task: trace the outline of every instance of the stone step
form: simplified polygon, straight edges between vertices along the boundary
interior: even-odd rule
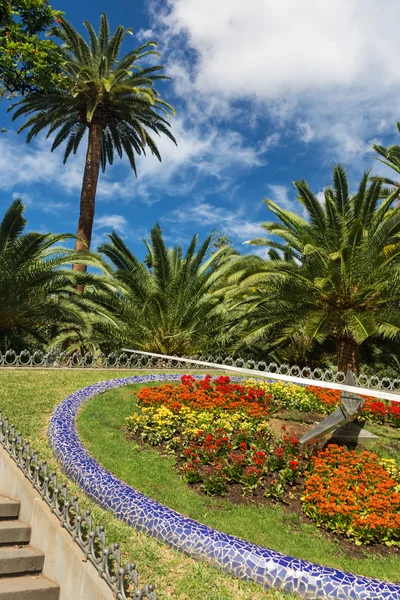
[[[0,591],[2,586],[1,578],[7,576],[41,572],[44,564],[44,555],[40,552],[30,547],[1,546],[0,549]]]
[[[7,544],[12,545],[21,544],[25,544],[29,543],[30,539],[31,531],[30,527],[19,521],[13,520],[7,520],[3,521],[0,521],[0,545],[4,545]]]
[[[0,519],[14,519],[18,518],[19,513],[20,503],[14,500],[4,497],[0,497]]]
[[[24,576],[18,577],[4,578],[0,579],[0,600],[59,600],[59,595],[60,591],[58,586],[42,576]]]

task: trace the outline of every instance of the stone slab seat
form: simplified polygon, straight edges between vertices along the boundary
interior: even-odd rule
[[[27,575],[29,576],[5,578],[0,578],[0,600],[59,600],[59,595],[60,591],[58,586],[41,575],[36,577]]]
[[[44,563],[44,554],[31,547],[3,546],[0,549],[0,577],[15,575],[19,574],[38,573],[42,571]],[[0,578],[0,591],[2,586]]]

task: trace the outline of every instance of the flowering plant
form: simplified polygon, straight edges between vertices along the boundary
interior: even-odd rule
[[[289,383],[277,382],[273,383],[254,379],[250,379],[245,382],[245,386],[249,386],[253,389],[261,389],[271,396],[269,409],[271,415],[282,409],[286,410],[295,409],[305,412],[310,411],[314,411],[323,414],[328,414],[340,404],[340,398],[341,392],[338,390],[328,389],[310,385],[305,387]],[[379,401],[371,397],[365,397],[365,402],[362,410],[361,417],[367,421],[381,424],[385,423],[397,428],[400,428],[400,403],[394,403],[383,401]]]
[[[245,382],[245,386],[264,390],[267,394],[271,395],[271,405],[270,409],[271,413],[279,411],[281,409],[297,409],[304,412],[308,411],[329,412],[328,407],[323,404],[316,395],[309,391],[308,388],[290,383],[278,382],[271,382],[253,379],[249,379]]]
[[[167,384],[153,387],[143,387],[136,393],[140,411],[126,420],[129,431],[140,436],[141,440],[154,445],[164,444],[169,451],[177,455],[183,464],[180,468],[184,478],[189,484],[202,483],[205,493],[212,495],[224,494],[228,485],[233,484],[241,486],[243,492],[252,493],[259,488],[267,491],[272,474],[280,482],[280,486],[293,485],[296,479],[307,467],[308,455],[300,456],[298,439],[283,428],[283,439],[275,440],[269,430],[268,421],[272,395],[265,390],[248,385],[231,384],[229,377],[219,377],[213,380],[209,375],[199,381],[185,374],[178,385]]]
[[[201,430],[189,441],[182,440],[183,451],[180,456],[184,463],[181,469],[186,481],[193,483],[203,482],[203,488],[206,493],[213,495],[225,493],[228,484],[239,484],[243,489],[243,493],[254,492],[259,488],[267,492],[272,479],[278,479],[284,490],[285,484],[293,486],[296,480],[308,467],[309,454],[300,454],[297,438],[292,435],[285,435],[282,440],[273,440],[269,436],[269,441],[267,445],[261,436],[253,436],[243,431],[228,433],[221,429],[216,429],[213,434]]]
[[[229,377],[223,376],[213,379],[209,374],[202,380],[197,380],[190,375],[182,375],[180,385],[166,384],[155,387],[142,387],[137,394],[138,402],[144,406],[164,406],[176,414],[184,407],[197,411],[205,411],[209,410],[216,412],[239,413],[253,418],[264,418],[268,416],[272,396],[262,389],[231,383]]]
[[[249,380],[243,385],[232,384],[228,377],[196,379],[188,375],[183,377],[178,385],[167,384],[149,388],[143,387],[137,392],[138,412],[127,419],[127,428],[143,441],[162,448],[176,455],[178,468],[184,480],[210,496],[221,496],[232,493],[236,500],[238,491],[244,495],[252,494],[258,502],[265,496],[277,501],[287,503],[302,494],[303,511],[322,527],[355,539],[357,544],[384,543],[391,545],[400,543],[400,475],[394,460],[381,458],[369,452],[358,453],[333,445],[320,452],[317,445],[300,450],[298,438],[283,425],[281,435],[273,435],[269,426],[269,415],[283,407],[294,408],[293,403],[286,394],[296,393],[295,401],[299,406],[316,408],[318,402],[330,412],[341,397],[332,390],[318,395],[308,388],[271,384]],[[400,415],[397,406],[392,406],[367,398],[365,415],[378,422],[390,422],[397,427]]]
[[[400,488],[399,483],[376,454],[365,451],[360,454],[337,445],[330,445],[326,450],[313,457],[310,473],[306,477],[304,494],[302,498],[304,512],[324,528],[356,539],[356,544],[367,544],[381,542],[391,545],[400,543]]]

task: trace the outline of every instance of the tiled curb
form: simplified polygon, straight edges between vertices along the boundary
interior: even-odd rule
[[[56,455],[70,478],[77,482],[89,497],[130,525],[195,558],[204,559],[241,579],[250,579],[267,588],[272,587],[288,592],[296,592],[303,598],[309,600],[319,598],[347,600],[400,600],[400,585],[359,576],[284,555],[280,553],[245,541],[239,538],[220,532],[182,515],[145,496],[118,479],[101,466],[87,451],[78,437],[75,422],[78,409],[89,399],[105,391],[132,383],[145,383],[151,381],[170,381],[180,379],[180,374],[134,376],[106,381],[88,386],[72,394],[59,404],[51,418],[49,430],[50,441]]]

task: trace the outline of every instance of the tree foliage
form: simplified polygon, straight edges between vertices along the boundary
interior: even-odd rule
[[[57,44],[42,35],[53,25],[55,20],[60,18],[60,11],[54,11],[45,0],[0,0],[0,96],[6,94],[13,95],[36,91],[50,91],[63,85],[63,76],[61,72],[62,62],[62,55]]]
[[[400,145],[394,145],[386,147],[378,144],[374,144],[373,147],[378,155],[377,160],[381,162],[393,170],[400,176]],[[399,187],[399,183],[398,180],[394,180],[385,177],[384,180],[387,184],[392,186]],[[397,128],[400,133],[400,122],[397,122]]]
[[[165,135],[175,143],[168,118],[174,111],[170,105],[162,99],[154,84],[167,78],[161,74],[162,65],[140,67],[140,61],[159,56],[155,49],[157,42],[149,41],[120,57],[122,43],[132,31],[119,26],[111,36],[107,16],[103,13],[100,20],[100,26],[98,34],[89,22],[84,23],[88,33],[89,43],[62,16],[52,33],[63,42],[61,48],[65,78],[65,88],[42,94],[28,94],[10,108],[15,109],[13,119],[23,116],[28,118],[19,131],[28,129],[27,142],[46,129],[47,137],[54,135],[51,151],[61,145],[65,144],[64,163],[72,153],[76,153],[86,133],[88,147],[83,180],[80,204],[80,213],[75,250],[87,250],[90,246],[95,208],[95,199],[100,167],[104,170],[108,164],[113,164],[116,153],[121,158],[125,155],[136,174],[136,156],[149,151],[161,161],[161,157],[154,136]]]
[[[373,338],[376,344],[381,339],[398,340],[400,328],[399,298],[400,294],[400,209],[396,206],[400,189],[388,190],[382,180],[365,173],[355,194],[351,194],[345,170],[340,166],[333,168],[333,186],[325,189],[323,203],[314,195],[304,180],[295,183],[299,201],[306,210],[308,218],[304,219],[297,214],[284,209],[270,200],[264,201],[277,220],[265,223],[263,227],[269,232],[270,237],[253,240],[254,245],[269,247],[285,255],[286,260],[265,260],[254,257],[237,265],[229,280],[230,287],[229,294],[236,303],[236,310],[241,310],[244,343],[249,344],[264,342],[271,345],[298,344],[306,342],[319,344],[331,339],[336,345],[339,369],[359,371],[359,346]]]
[[[51,338],[63,332],[69,335],[73,333],[83,335],[90,333],[92,317],[110,319],[109,315],[88,298],[82,298],[75,290],[77,284],[83,282],[101,289],[114,288],[111,281],[101,275],[76,273],[71,268],[71,262],[78,260],[94,267],[105,268],[101,258],[89,253],[76,256],[75,252],[59,244],[75,236],[63,234],[57,235],[25,232],[24,206],[20,200],[15,200],[5,214],[0,226],[0,344],[3,337],[12,340],[25,335],[42,343],[48,343]]]
[[[90,341],[106,349],[129,347],[160,353],[184,355],[214,351],[223,348],[229,337],[229,318],[222,298],[215,293],[219,282],[238,253],[226,245],[207,258],[211,237],[198,247],[197,236],[194,236],[185,254],[181,246],[166,248],[159,225],[152,229],[149,243],[145,241],[151,270],[131,252],[120,237],[114,231],[109,237],[110,241],[99,248],[114,265],[114,275],[123,292],[119,294],[95,294],[96,302],[103,304],[108,311],[116,315],[122,325],[118,328],[100,325]]]
[[[103,132],[101,162],[104,171],[107,163],[113,164],[115,151],[120,157],[125,153],[136,172],[135,154],[145,153],[147,148],[161,160],[160,154],[150,131],[159,136],[161,132],[175,142],[171,133],[169,120],[161,115],[173,112],[172,107],[162,99],[154,86],[156,81],[169,78],[158,73],[165,67],[160,65],[143,68],[138,63],[146,57],[159,56],[155,49],[156,42],[150,41],[130,51],[123,57],[119,56],[124,39],[133,31],[119,26],[111,37],[107,17],[102,13],[98,35],[88,21],[83,22],[89,34],[89,44],[63,17],[59,18],[59,26],[53,29],[53,34],[63,43],[61,50],[64,61],[63,68],[67,79],[65,88],[49,94],[29,94],[12,107],[19,107],[12,117],[32,115],[19,130],[29,129],[27,142],[44,129],[48,129],[47,137],[56,132],[51,150],[66,142],[64,163],[71,154],[76,152],[87,128],[93,123],[101,123]]]

